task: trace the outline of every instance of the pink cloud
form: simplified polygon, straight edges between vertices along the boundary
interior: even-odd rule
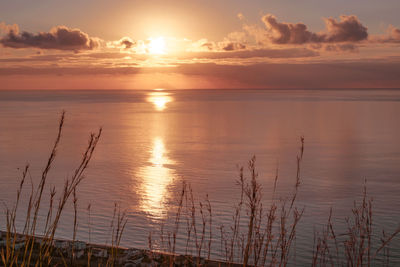
[[[384,35],[377,36],[373,36],[371,39],[371,41],[381,43],[400,43],[400,29],[397,28],[392,25],[390,25],[387,30],[387,33]]]

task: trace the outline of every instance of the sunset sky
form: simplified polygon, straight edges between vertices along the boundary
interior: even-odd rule
[[[396,0],[359,0],[349,1],[339,0],[271,1],[213,0],[189,1],[79,0],[60,1],[56,0],[1,0],[0,5],[0,89],[148,89],[159,88],[174,89],[197,88],[400,88],[400,2]]]

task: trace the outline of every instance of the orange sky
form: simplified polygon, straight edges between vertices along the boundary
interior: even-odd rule
[[[76,20],[68,19],[60,14],[58,24],[56,5],[47,7],[45,19],[40,17],[42,9],[34,9],[25,1],[33,14],[27,15],[24,9],[14,9],[15,2],[5,1],[0,6],[4,10],[9,9],[4,21],[0,21],[0,89],[145,89],[162,88],[175,89],[198,88],[400,88],[400,30],[393,23],[398,22],[388,13],[386,22],[377,23],[380,14],[366,16],[366,8],[358,7],[364,21],[357,14],[357,8],[352,7],[352,14],[345,8],[331,8],[333,15],[321,16],[311,15],[309,10],[294,14],[290,12],[282,12],[278,5],[272,6],[278,14],[263,12],[266,8],[256,1],[248,6],[235,1],[233,6],[224,11],[220,5],[211,6],[195,4],[179,7],[165,4],[164,9],[144,4],[136,6],[132,26],[121,23],[127,12],[110,5],[108,14],[99,7],[106,8],[106,2],[100,1],[99,5],[82,4],[82,9],[87,8],[87,16],[98,15],[98,28],[94,27],[94,21],[81,19],[78,12]],[[72,0],[70,4],[62,4],[73,18],[72,6],[77,3]],[[386,1],[394,8],[398,2]],[[325,15],[329,10],[318,10]],[[116,21],[120,22],[120,28],[115,27]],[[32,24],[26,25],[26,20],[32,20]],[[382,22],[386,18],[382,12]],[[304,3],[311,5],[311,0]]]

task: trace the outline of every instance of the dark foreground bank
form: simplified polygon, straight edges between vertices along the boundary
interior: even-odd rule
[[[54,253],[52,257],[51,266],[122,266],[126,267],[139,266],[199,266],[241,266],[240,264],[226,263],[227,262],[209,260],[188,255],[176,255],[154,251],[139,249],[108,246],[107,245],[91,244],[80,241],[74,241],[62,239],[55,239],[51,241]],[[8,246],[13,247],[16,254],[24,253],[27,238],[33,238],[20,234],[15,234],[9,235],[4,231],[0,231],[0,251],[6,250],[8,241]],[[32,254],[32,261],[34,262],[41,257],[40,247],[45,243],[44,237],[34,237],[34,244]],[[22,262],[16,262],[12,265],[18,266],[22,265]]]

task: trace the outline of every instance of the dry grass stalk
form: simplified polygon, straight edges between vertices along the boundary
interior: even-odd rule
[[[179,229],[180,224],[181,214],[183,206],[183,202],[185,197],[187,187],[185,182],[183,182],[181,191],[179,197],[178,204],[178,208],[175,217],[175,223],[172,235],[172,240],[173,238],[172,245],[170,263],[170,267],[172,267],[175,261],[175,260],[176,240]]]
[[[383,255],[381,259],[383,267],[389,263],[389,245],[391,240],[400,233],[400,227],[395,230],[391,235],[387,235],[383,230],[381,241],[381,245],[373,252],[374,248],[373,239],[373,220],[372,199],[368,197],[365,182],[363,191],[363,195],[361,203],[354,202],[354,206],[352,210],[352,218],[346,218],[347,226],[347,232],[338,236],[333,229],[333,225],[331,221],[332,213],[331,209],[326,229],[322,232],[322,236],[315,232],[315,242],[313,254],[312,266],[327,266],[328,264],[332,266],[372,266],[376,265],[379,259],[377,257],[380,252],[383,251]],[[340,236],[344,239],[339,241]]]
[[[114,207],[113,216],[111,224],[111,252],[106,263],[106,266],[112,266],[110,267],[116,266],[119,253],[119,248],[121,240],[127,221],[126,215],[126,211],[121,211],[121,210],[120,206],[116,203],[115,202]]]
[[[75,245],[77,229],[78,225],[77,218],[77,202],[78,200],[76,194],[76,189],[74,189],[73,192],[73,201],[74,215],[73,232],[73,236],[71,248],[70,262],[70,266],[72,266],[74,265],[75,255]]]
[[[17,238],[17,230],[15,226],[16,218],[16,212],[18,208],[20,195],[23,189],[27,175],[29,172],[29,164],[25,167],[19,188],[17,191],[17,199],[13,209],[6,209],[7,233],[7,242],[6,249],[1,251],[1,256],[3,265],[8,266],[29,266],[33,264],[40,265],[44,264],[51,265],[54,250],[53,243],[54,237],[61,215],[68,200],[73,192],[84,178],[83,174],[89,163],[101,135],[101,128],[97,134],[91,134],[85,151],[81,161],[71,178],[66,181],[64,188],[57,207],[55,216],[53,218],[53,205],[56,192],[54,186],[50,190],[50,200],[44,230],[44,234],[39,246],[39,251],[33,260],[33,252],[35,247],[38,222],[38,216],[42,202],[44,189],[47,183],[49,172],[53,165],[61,138],[65,119],[65,112],[62,112],[55,141],[44,169],[43,169],[39,183],[35,190],[31,178],[31,191],[27,208],[24,228],[22,232],[25,238],[23,249],[16,250],[15,246]]]
[[[87,210],[88,216],[88,236],[89,244],[92,244],[91,243],[91,204],[88,204]],[[91,266],[91,262],[92,250],[91,246],[89,245],[89,247],[87,251],[87,266],[89,267]]]
[[[258,173],[256,172],[255,163],[256,159],[254,155],[253,158],[249,161],[248,166],[251,176],[250,184],[246,184],[244,188],[244,192],[247,199],[247,203],[249,211],[249,219],[247,235],[247,241],[245,247],[244,253],[243,266],[247,266],[252,247],[253,238],[255,221],[256,221],[257,214],[260,208],[261,194],[260,189],[261,191],[261,185],[257,182]]]
[[[207,260],[210,261],[211,248],[212,242],[212,208],[211,204],[209,200],[208,193],[206,196],[206,207],[208,212],[209,220],[209,236],[208,247]]]

